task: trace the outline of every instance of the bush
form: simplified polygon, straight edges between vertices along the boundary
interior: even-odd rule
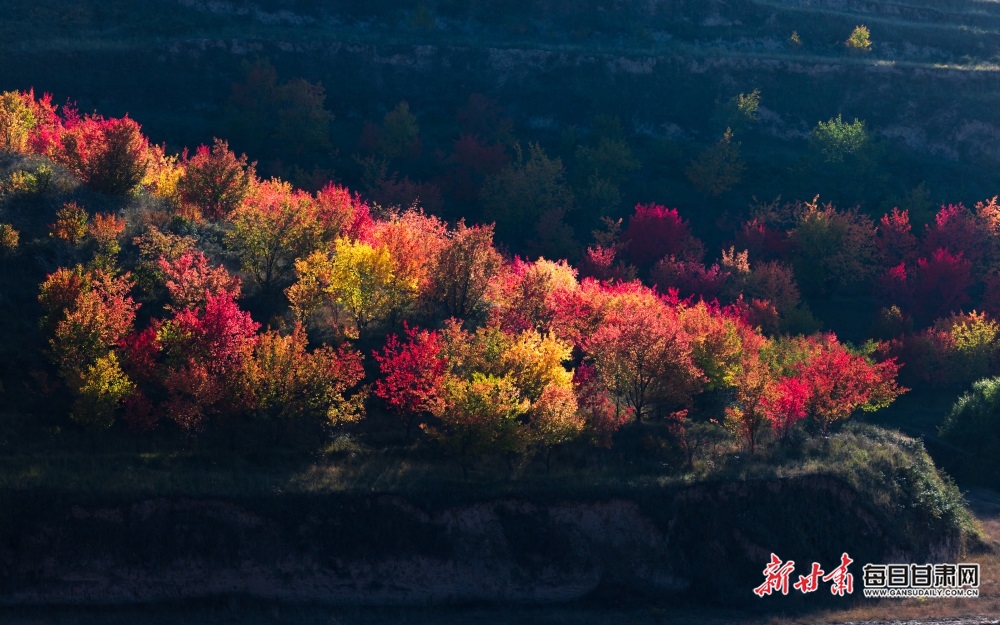
[[[869,51],[871,48],[870,31],[865,25],[858,25],[853,31],[845,43],[850,49],[862,51]]]
[[[865,127],[865,122],[857,119],[850,123],[843,121],[842,116],[838,115],[836,119],[831,119],[827,122],[819,122],[812,132],[810,138],[811,147],[821,153],[827,163],[842,163],[847,156],[863,157],[870,150],[871,142]]]
[[[973,384],[971,390],[960,397],[946,417],[939,433],[942,438],[957,445],[964,447],[978,456],[980,461],[987,461],[993,466],[999,465],[1000,451],[1000,377],[993,377],[979,380]]]

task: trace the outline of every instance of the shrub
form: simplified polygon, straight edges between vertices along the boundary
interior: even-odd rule
[[[18,248],[20,237],[20,232],[8,224],[0,223],[0,252],[9,251],[13,251]]]
[[[848,48],[861,51],[869,51],[871,48],[870,31],[865,25],[859,25],[854,29],[849,37],[845,42]]]
[[[856,157],[863,156],[871,147],[870,139],[866,130],[864,121],[860,121],[856,118],[852,123],[843,122],[841,114],[836,119],[831,119],[827,122],[819,122],[812,132],[810,138],[810,143],[814,150],[820,153],[828,163],[842,163],[846,157]]]
[[[984,460],[996,465],[1000,456],[1000,377],[980,379],[973,384],[971,390],[960,397],[946,417],[940,429],[940,436],[948,441],[965,447]]]
[[[25,96],[17,92],[5,92],[0,95],[0,152],[15,152],[22,153],[27,151],[29,135],[36,123],[35,115]]]

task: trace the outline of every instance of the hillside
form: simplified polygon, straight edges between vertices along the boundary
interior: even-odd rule
[[[226,619],[291,604],[366,605],[563,604],[657,616],[660,610],[757,617],[883,618],[886,605],[817,594],[749,601],[769,553],[825,563],[850,550],[857,562],[981,561],[989,576],[997,570],[993,489],[1000,487],[1000,129],[1000,1],[767,0],[428,2],[15,0],[0,31],[0,275],[0,603],[45,617],[48,606],[178,602],[175,612],[213,610],[233,596]],[[899,601],[900,614],[981,617],[996,608],[996,580],[984,578],[983,603]]]

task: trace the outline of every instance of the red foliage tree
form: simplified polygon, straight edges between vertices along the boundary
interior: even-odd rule
[[[661,205],[652,204],[646,205],[639,204],[635,207],[635,211],[623,236],[623,240],[628,244],[628,250],[636,265],[646,268],[665,256],[671,255],[688,260],[700,261],[704,251],[701,242],[691,235],[688,222],[682,219],[676,209],[668,209]]]
[[[389,336],[383,349],[372,353],[383,375],[375,384],[375,394],[384,400],[389,407],[406,420],[408,436],[415,419],[425,415],[439,415],[446,405],[445,386],[448,370],[448,358],[442,354],[442,343],[440,333],[404,325],[407,343],[401,343],[395,334]]]
[[[184,308],[204,305],[210,297],[224,294],[235,301],[240,295],[240,281],[222,267],[212,267],[202,252],[184,254],[172,261],[162,257],[158,260],[158,266],[164,277],[173,307]]]
[[[119,119],[105,119],[99,116],[76,117],[75,111],[64,111],[63,125],[50,127],[43,142],[45,153],[51,158],[68,168],[85,183],[101,192],[116,195],[128,194],[135,190],[142,181],[149,165],[149,142],[142,134],[139,124],[127,117]]]
[[[380,205],[403,208],[417,205],[431,212],[439,212],[443,204],[442,194],[440,188],[432,182],[414,181],[407,177],[399,179],[394,175],[379,180],[371,191],[372,198]]]
[[[952,255],[960,255],[967,259],[975,267],[983,260],[989,246],[989,233],[980,225],[974,213],[961,204],[945,206],[936,214],[934,224],[928,224],[922,243],[925,256],[932,256],[940,249],[945,249]]]
[[[449,168],[444,180],[444,191],[458,202],[478,202],[480,190],[488,177],[498,173],[510,163],[510,157],[503,145],[495,144],[489,145],[480,141],[478,136],[470,134],[463,134],[453,142],[452,153],[446,158]]]
[[[242,385],[240,381],[244,366],[251,357],[258,340],[256,333],[260,326],[225,293],[209,296],[203,308],[186,308],[179,311],[156,332],[157,361],[163,362],[156,375],[161,381],[168,397],[165,403],[165,413],[187,431],[198,431],[204,427],[205,420],[210,414],[229,413],[246,407],[246,398],[241,396]],[[142,344],[149,340],[140,333],[137,347],[128,349],[134,366],[151,359],[151,346]]]
[[[937,248],[929,258],[918,259],[912,289],[916,318],[928,321],[952,312],[958,312],[968,300],[968,290],[972,284],[971,273],[973,264],[960,252],[952,254],[948,249]]]
[[[612,309],[604,316],[598,329],[585,340],[587,357],[595,366],[614,399],[622,407],[631,408],[639,421],[654,412],[662,413],[663,408],[670,409],[686,404],[705,381],[705,377],[693,361],[690,337],[685,332],[677,312],[665,304],[653,305],[641,296],[617,297]]]
[[[316,193],[316,216],[324,232],[323,238],[329,241],[334,239],[338,236],[344,236],[354,239],[363,239],[374,223],[369,207],[357,194],[353,194],[345,187],[329,183]]]
[[[611,448],[613,435],[635,417],[631,407],[621,405],[610,398],[606,386],[600,381],[597,368],[582,362],[574,373],[573,383],[577,398],[579,410],[584,419],[586,430],[596,445]]]
[[[682,297],[694,296],[709,301],[716,299],[722,292],[725,284],[730,276],[729,272],[721,269],[717,263],[709,267],[698,261],[685,261],[672,256],[668,256],[657,263],[652,270],[651,278],[654,285],[663,292],[673,288],[677,289]]]
[[[557,263],[541,259],[531,264],[516,257],[513,262],[504,267],[491,281],[488,297],[491,305],[490,318],[509,332],[519,332],[530,329],[546,332],[551,331],[558,299],[563,292],[577,289],[576,272],[564,261]]]
[[[772,393],[762,401],[765,413],[773,428],[782,438],[786,438],[795,424],[803,420],[808,414],[808,404],[811,388],[808,383],[798,377],[786,377],[779,380],[773,387]]]
[[[737,233],[735,241],[735,248],[743,250],[747,250],[753,259],[766,260],[789,260],[794,245],[786,233],[763,223],[758,217],[744,223]]]
[[[896,384],[899,365],[892,359],[873,363],[863,356],[852,354],[830,334],[819,338],[802,339],[805,343],[804,348],[808,353],[805,360],[792,367],[794,374],[808,389],[808,398],[805,403],[807,411],[822,431],[826,432],[833,423],[848,419],[857,409],[872,410],[886,406],[906,390]]]
[[[906,262],[912,262],[917,248],[917,238],[912,232],[908,209],[901,211],[895,207],[891,213],[885,214],[881,219],[877,228],[877,243],[880,261],[885,265],[894,266]]]
[[[901,261],[899,264],[890,268],[884,272],[879,281],[877,293],[882,302],[888,306],[895,305],[906,311],[912,311],[914,305],[910,276],[905,263]]]
[[[255,180],[255,163],[248,163],[246,155],[237,156],[230,150],[227,142],[216,138],[211,148],[205,145],[199,146],[194,155],[184,163],[184,173],[178,183],[178,189],[182,201],[196,208],[201,215],[209,219],[222,219],[239,207],[250,192]]]

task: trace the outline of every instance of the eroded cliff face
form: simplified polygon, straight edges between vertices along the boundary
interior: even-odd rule
[[[749,600],[771,552],[798,562],[836,562],[845,550],[859,563],[954,558],[958,545],[957,536],[893,536],[849,487],[832,478],[812,477],[784,480],[710,484],[643,494],[633,499],[539,501],[505,499],[427,506],[395,496],[286,497],[251,503],[182,499],[160,499],[101,507],[8,500],[0,545],[0,603],[9,604],[140,602],[237,594],[273,599],[351,604],[413,604],[481,601],[553,603],[604,594],[668,598],[690,593],[709,600]]]

